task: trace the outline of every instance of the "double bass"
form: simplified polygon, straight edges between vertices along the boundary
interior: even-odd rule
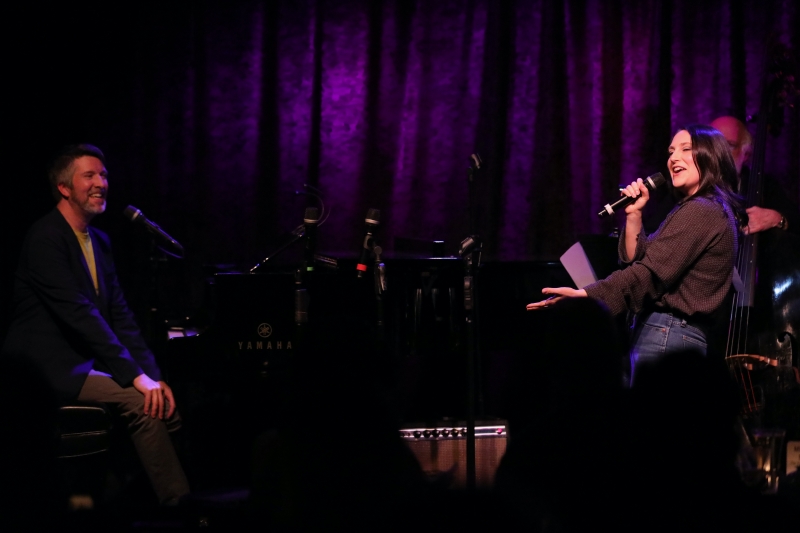
[[[726,360],[742,395],[742,417],[747,427],[786,427],[800,424],[800,387],[797,369],[800,350],[800,236],[776,227],[759,233],[746,233],[740,243],[737,267],[743,285],[734,296],[726,350]],[[744,191],[747,206],[763,206],[767,134],[777,135],[781,129],[784,114],[792,96],[798,93],[792,73],[793,58],[788,49],[778,46],[773,52],[758,115],[757,130],[747,186]]]

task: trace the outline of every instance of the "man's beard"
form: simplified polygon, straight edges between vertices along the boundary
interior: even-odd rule
[[[88,196],[87,199],[80,203],[76,203],[80,209],[84,212],[88,214],[95,215],[103,213],[106,210],[107,202],[104,196],[102,199],[102,203],[98,205],[93,203],[94,198]]]
[[[99,205],[92,205],[90,200],[86,202],[81,206],[84,211],[95,215],[103,213],[106,209],[107,204],[104,199],[103,204]]]

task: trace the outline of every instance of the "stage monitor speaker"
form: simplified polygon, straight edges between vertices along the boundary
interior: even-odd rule
[[[419,462],[424,472],[433,479],[447,483],[450,488],[460,489],[466,487],[467,432],[466,424],[454,424],[440,423],[433,427],[416,424],[406,424],[401,430],[401,436],[410,448]],[[475,454],[476,487],[488,489],[492,486],[497,468],[506,448],[506,428],[505,421],[495,421],[490,423],[482,422],[476,423]]]

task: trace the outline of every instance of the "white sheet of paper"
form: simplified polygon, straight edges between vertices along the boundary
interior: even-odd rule
[[[560,261],[567,271],[578,289],[581,289],[588,285],[597,281],[598,279],[580,242],[576,242],[560,257]]]

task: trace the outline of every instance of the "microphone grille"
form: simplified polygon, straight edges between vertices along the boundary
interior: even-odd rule
[[[649,176],[646,181],[646,184],[650,186],[649,189],[653,190],[657,188],[666,183],[666,178],[659,172]]]
[[[125,217],[129,219],[130,221],[134,221],[141,215],[141,211],[137,208],[130,205],[125,208],[123,213]]]
[[[305,211],[304,218],[304,224],[317,224],[319,220],[319,211],[317,207],[307,207]]]
[[[380,210],[372,208],[370,208],[367,213],[365,220],[367,224],[375,225],[379,225],[380,221]]]

